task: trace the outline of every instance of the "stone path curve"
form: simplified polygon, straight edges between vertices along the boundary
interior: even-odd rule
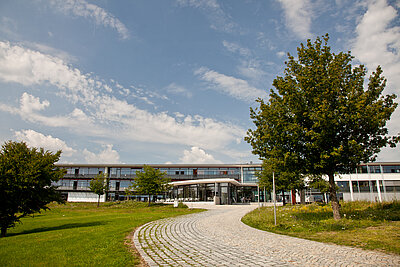
[[[204,212],[150,222],[137,229],[134,235],[134,243],[139,252],[149,266],[400,266],[400,256],[389,255],[382,253],[323,243],[275,234],[255,229],[243,224],[239,219],[257,206],[251,205],[245,206],[208,206],[209,210]]]

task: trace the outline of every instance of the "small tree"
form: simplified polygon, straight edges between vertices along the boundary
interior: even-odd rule
[[[334,219],[340,220],[340,207],[337,199],[334,175],[338,173],[348,173],[354,170],[358,164],[375,160],[378,152],[387,145],[394,147],[399,140],[397,136],[387,136],[388,130],[385,126],[398,104],[394,102],[395,95],[381,95],[387,83],[382,74],[382,69],[378,66],[375,72],[370,76],[368,86],[364,89],[366,70],[363,65],[352,67],[351,63],[352,57],[350,52],[333,54],[327,44],[329,38],[327,34],[323,39],[317,38],[313,44],[309,39],[306,45],[301,44],[297,51],[297,58],[288,55],[284,77],[278,77],[272,82],[276,90],[271,90],[267,103],[260,99],[256,100],[260,105],[259,109],[250,109],[252,119],[257,129],[248,131],[248,136],[244,139],[252,145],[254,154],[258,154],[261,159],[275,158],[277,154],[285,163],[290,172],[294,171],[309,175],[326,175],[329,180],[329,190]]]
[[[0,217],[1,237],[5,236],[8,228],[13,227],[23,217],[48,209],[47,204],[53,201],[63,202],[60,195],[56,190],[56,186],[52,184],[64,176],[64,170],[58,168],[54,165],[59,159],[62,151],[59,151],[54,154],[41,148],[30,148],[23,142],[17,142],[7,141],[2,147],[0,154]]]
[[[94,178],[90,181],[89,189],[93,192],[98,195],[98,200],[97,207],[99,207],[100,199],[101,195],[105,194],[109,189],[109,179],[108,179],[106,174],[100,173]]]
[[[169,187],[170,179],[166,175],[166,174],[157,169],[155,169],[147,165],[144,165],[142,171],[136,171],[136,176],[132,184],[128,189],[137,193],[148,195],[148,205],[150,206],[150,197],[166,191]]]
[[[319,190],[322,194],[323,196],[323,200],[326,204],[327,201],[325,197],[325,193],[329,193],[329,186],[330,188],[329,182],[324,179],[320,176],[314,176],[316,175],[308,177],[309,181],[308,182],[308,186],[315,189]],[[338,186],[336,186],[336,191],[338,190]]]
[[[289,172],[289,168],[285,168],[285,167],[279,164],[283,162],[275,158],[271,158],[263,161],[262,167],[262,171],[255,173],[258,178],[258,183],[259,187],[265,187],[266,190],[271,192],[273,185],[273,172],[275,175],[275,187],[277,192],[282,192],[283,204],[285,204],[284,192],[288,190],[296,190],[304,188],[303,175],[299,173]]]

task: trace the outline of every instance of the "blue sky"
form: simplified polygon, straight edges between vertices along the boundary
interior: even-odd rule
[[[388,82],[385,93],[400,93],[400,2],[381,0],[362,1],[330,0],[221,1],[213,0],[140,1],[38,0],[2,0],[0,6],[0,141],[13,140],[24,141],[31,145],[52,150],[63,149],[61,162],[72,163],[233,163],[258,162],[257,156],[251,154],[251,147],[243,139],[248,129],[253,127],[249,117],[249,107],[255,107],[257,96],[267,99],[274,77],[282,74],[287,53],[295,54],[297,48],[301,42],[329,33],[331,46],[334,51],[352,51],[355,64],[364,64],[371,73],[380,63]],[[400,161],[400,148],[383,150],[378,157],[379,161]],[[400,133],[400,112],[398,108],[388,125],[391,134]]]

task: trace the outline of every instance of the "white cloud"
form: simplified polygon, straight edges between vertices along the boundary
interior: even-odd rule
[[[287,54],[285,52],[281,51],[280,51],[276,53],[277,56],[281,58],[285,56]]]
[[[45,100],[42,102],[41,103],[40,99],[26,93],[23,93],[22,98],[21,96],[20,102],[21,112],[24,114],[32,114],[33,111],[39,111],[44,109],[50,105],[49,101]]]
[[[268,96],[265,91],[256,88],[249,85],[247,81],[230,76],[225,75],[203,67],[196,70],[195,73],[197,75],[203,80],[209,82],[213,87],[216,90],[240,100],[248,102],[253,102],[259,97],[264,98]]]
[[[76,108],[69,114],[61,116],[45,116],[37,112],[43,110],[50,105],[49,101],[45,100],[41,101],[40,99],[29,94],[25,92],[22,95],[20,99],[20,107],[15,107],[1,103],[0,104],[0,110],[4,111],[9,113],[18,115],[25,120],[35,123],[44,124],[42,125],[53,127],[67,127],[74,130],[79,131],[87,131],[87,135],[88,134],[96,135],[94,134],[102,131],[91,122],[93,122],[92,118],[88,117],[81,109]]]
[[[179,159],[182,163],[199,164],[212,164],[223,163],[220,161],[215,159],[211,154],[207,154],[204,150],[198,147],[192,147],[191,150],[184,150],[184,156]]]
[[[223,41],[223,46],[229,51],[236,54],[234,58],[239,58],[240,65],[237,68],[239,73],[243,76],[256,82],[261,82],[267,73],[262,69],[262,61],[253,56],[253,54],[251,50],[247,48],[240,46],[239,44],[225,41]]]
[[[393,26],[393,21],[398,20],[399,16],[395,8],[391,6],[384,0],[368,1],[367,10],[360,20],[356,28],[357,35],[352,44],[352,54],[363,64],[365,64],[370,74],[380,64],[384,72],[383,74],[387,79],[387,86],[384,93],[396,93],[398,96],[398,91],[400,87],[400,26]],[[390,134],[396,134],[400,133],[400,111],[398,107],[387,125]],[[379,156],[379,160],[398,160],[400,156],[400,150],[385,148]]]
[[[29,146],[38,148],[41,147],[48,150],[55,152],[62,149],[62,155],[68,156],[72,156],[77,151],[70,147],[62,140],[58,138],[53,137],[50,135],[45,136],[41,133],[37,132],[33,130],[23,130],[21,131],[15,131],[15,136],[18,141],[22,141],[26,142]]]
[[[181,6],[187,6],[203,10],[208,17],[211,23],[211,27],[215,30],[223,31],[229,33],[234,31],[236,25],[227,14],[226,14],[216,0],[177,0],[177,3]]]
[[[300,38],[303,39],[311,38],[312,34],[311,33],[311,26],[313,14],[312,5],[310,0],[278,0],[281,4],[285,14],[286,26],[295,34]]]
[[[42,53],[50,55],[61,59],[65,62],[75,62],[77,61],[76,57],[75,57],[64,51],[59,49],[42,44],[34,42],[23,42],[23,45],[34,50],[40,51]]]
[[[188,98],[190,98],[192,97],[192,93],[188,90],[182,86],[178,85],[174,83],[172,83],[166,87],[166,90],[171,93],[178,94],[182,95]]]
[[[239,67],[238,65],[238,70],[240,74],[247,78],[257,82],[263,80],[263,77],[265,77],[266,73],[262,68],[262,64],[259,60],[255,59],[250,59],[248,60],[241,60],[241,63]]]
[[[251,56],[251,54],[252,54],[250,50],[239,45],[235,43],[229,42],[224,40],[223,42],[223,46],[229,51],[235,53],[237,52],[238,53],[243,56],[247,56],[246,57]]]
[[[18,83],[26,86],[42,84],[50,84],[58,87],[64,95],[68,90],[73,93],[68,95],[73,102],[84,101],[92,102],[99,93],[95,89],[95,80],[88,75],[83,75],[80,71],[69,66],[61,59],[35,51],[16,45],[12,45],[8,42],[0,42],[0,81]]]
[[[113,149],[113,145],[111,144],[105,144],[107,145],[103,145],[103,150],[98,153],[94,153],[86,149],[83,150],[83,154],[87,163],[92,164],[96,164],[100,163],[105,164],[105,163],[110,164],[114,164],[121,163],[119,153],[115,150]]]
[[[377,0],[369,3],[367,12],[363,16],[356,28],[357,36],[353,43],[352,52],[354,56],[367,66],[369,72],[374,71],[378,65],[381,65],[384,71],[384,75],[388,78],[388,86],[392,88],[391,92],[400,87],[400,27],[391,25],[394,20],[399,18],[397,11],[384,0]]]
[[[53,7],[67,15],[71,13],[73,15],[90,19],[98,25],[102,25],[106,27],[109,27],[117,31],[122,39],[129,39],[129,32],[125,25],[118,19],[108,12],[102,8],[96,5],[89,3],[84,0],[50,0],[50,3]]]
[[[229,123],[220,122],[215,120],[197,115],[193,116],[175,117],[164,112],[154,113],[139,108],[125,100],[121,100],[111,95],[110,90],[105,88],[107,84],[66,64],[61,59],[8,43],[0,42],[0,81],[16,83],[28,86],[45,84],[58,88],[58,95],[70,101],[73,111],[67,114],[49,116],[43,115],[42,111],[50,105],[49,101],[40,99],[27,93],[22,94],[19,108],[0,102],[0,109],[6,112],[19,115],[25,120],[53,127],[63,127],[80,135],[102,137],[128,141],[141,141],[154,143],[177,144],[202,147],[206,149],[221,149],[231,143],[242,139],[245,134],[245,129]],[[244,81],[238,79],[237,83],[242,84],[242,89],[253,89]]]

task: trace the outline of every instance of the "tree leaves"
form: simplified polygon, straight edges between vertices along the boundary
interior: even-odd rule
[[[318,37],[314,43],[309,40],[297,49],[297,59],[290,54],[286,63],[285,76],[276,78],[273,82],[275,89],[271,91],[268,103],[261,99],[257,100],[260,105],[258,109],[250,109],[250,116],[256,126],[255,130],[249,129],[245,140],[253,146],[253,153],[259,155],[261,159],[276,157],[278,152],[283,160],[283,154],[290,153],[285,159],[300,163],[293,169],[302,169],[303,173],[327,174],[329,172],[351,172],[359,162],[373,161],[381,148],[387,145],[393,145],[398,142],[398,137],[385,136],[388,132],[386,124],[397,105],[394,101],[395,95],[382,96],[387,81],[382,75],[382,70],[379,66],[369,79],[368,87],[364,90],[364,79],[366,71],[363,65],[352,67],[351,62],[353,58],[349,52],[332,53],[330,48],[327,44],[329,38],[326,34],[322,39]]]
[[[168,184],[170,180],[165,173],[161,172],[159,169],[155,169],[147,165],[144,165],[142,171],[137,171],[136,176],[129,189],[139,194],[154,195],[164,192],[168,189]]]
[[[321,40],[318,36],[313,44],[309,39],[306,45],[302,44],[297,49],[297,59],[289,54],[283,78],[278,76],[272,83],[276,90],[271,90],[268,102],[258,98],[260,108],[250,109],[250,116],[256,126],[255,130],[249,129],[245,140],[251,144],[254,153],[264,160],[279,162],[278,166],[284,166],[284,171],[290,173],[298,173],[329,176],[331,192],[331,200],[336,201],[336,193],[334,185],[334,174],[352,172],[360,162],[374,161],[381,148],[387,145],[394,147],[399,141],[399,136],[387,136],[388,130],[385,126],[397,106],[394,101],[395,95],[382,95],[386,82],[380,66],[370,75],[368,86],[364,89],[364,78],[367,72],[363,65],[352,67],[351,62],[353,58],[349,52],[332,53],[328,45],[329,35],[324,35]],[[333,210],[339,216],[338,209]]]
[[[17,142],[8,141],[2,147],[0,154],[0,204],[0,220],[2,236],[8,228],[12,227],[23,217],[38,212],[42,209],[47,209],[46,205],[53,201],[62,202],[61,198],[57,191],[54,183],[63,177],[65,171],[58,168],[53,165],[60,159],[61,151],[54,153],[42,149],[32,148],[28,148],[24,142],[19,143]]]

